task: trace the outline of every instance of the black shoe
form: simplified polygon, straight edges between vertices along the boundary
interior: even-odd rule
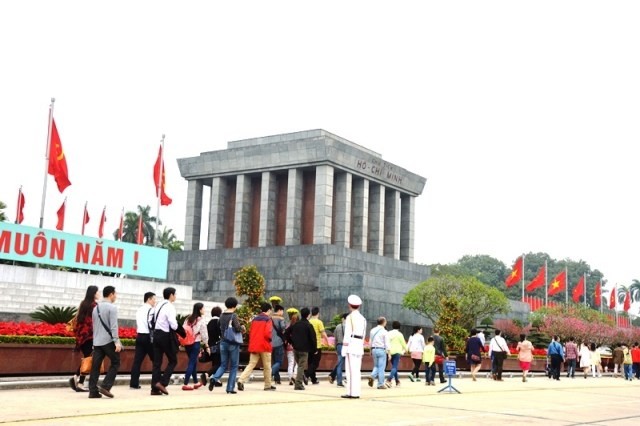
[[[213,377],[212,377],[209,382],[208,388],[210,392],[211,391],[212,391],[215,385],[215,382]]]
[[[268,388],[264,388],[265,391],[275,391],[276,389],[276,387],[275,386],[271,386]]]
[[[350,399],[359,399],[359,396],[343,395],[341,395],[341,398]]]
[[[244,384],[240,382],[237,382],[237,387],[239,391],[244,391]]]
[[[75,376],[69,379],[69,385],[71,389],[77,392],[78,392],[78,389],[76,383]]]
[[[275,384],[280,385],[281,385],[281,380],[277,379],[279,380],[275,380]]]
[[[99,393],[94,393],[90,392],[88,396],[88,398],[100,398],[103,396]]]
[[[141,389],[141,386],[137,385],[139,386],[130,386],[130,389],[136,389],[134,390]]]
[[[156,389],[162,393],[166,395],[168,395],[169,394],[166,388],[162,383],[159,382],[155,384],[154,387]]]
[[[150,395],[158,396],[159,394],[159,396],[163,395],[163,393],[157,390],[151,390]]]
[[[315,380],[311,382],[313,385],[317,385],[321,383],[316,379],[317,380]]]
[[[305,390],[305,387],[303,386],[297,386],[297,384],[294,388],[294,390]]]
[[[200,377],[200,382],[202,385],[203,386],[207,384],[207,375],[206,373],[202,373]]]
[[[342,383],[340,383],[336,385],[338,386],[336,387],[344,387],[346,386]]]
[[[109,398],[113,398],[115,396],[110,392],[111,391],[107,389],[99,386],[98,389],[99,393]]]
[[[227,394],[236,394],[238,393],[234,390],[230,390],[232,391],[226,391]]]
[[[335,379],[334,377],[330,376],[329,377],[329,383],[332,384],[334,383]]]
[[[309,381],[307,377],[305,376],[303,376],[303,381],[304,385],[308,385],[308,381]]]

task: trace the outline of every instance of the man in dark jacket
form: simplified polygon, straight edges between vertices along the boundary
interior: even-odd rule
[[[294,358],[298,366],[294,390],[305,390],[303,383],[304,371],[307,367],[309,354],[317,352],[316,334],[314,329],[308,320],[310,313],[309,308],[301,308],[301,319],[289,328],[289,336],[286,337],[292,344],[294,351]]]
[[[444,357],[438,362],[436,361],[437,366],[439,375],[440,383],[447,383],[444,377],[443,368],[444,361],[448,356],[445,343],[443,338],[439,335],[439,331],[437,328],[433,330],[434,334],[433,336],[434,340],[434,344],[436,356]]]

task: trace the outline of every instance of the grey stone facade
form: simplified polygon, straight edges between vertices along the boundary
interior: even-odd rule
[[[413,264],[415,199],[423,190],[426,179],[383,159],[380,154],[323,130],[322,129],[229,142],[227,149],[202,153],[195,157],[178,159],[181,175],[189,182],[186,225],[185,252],[170,252],[168,280],[191,286],[198,297],[218,301],[236,293],[232,284],[233,272],[248,264],[255,264],[266,278],[268,295],[282,296],[287,306],[320,306],[325,320],[347,310],[346,297],[354,292],[364,299],[363,313],[371,322],[381,315],[410,325],[427,325],[426,319],[400,308],[405,293],[430,275],[427,266]],[[203,217],[203,186],[211,187],[206,250],[198,250]]]
[[[336,314],[348,311],[346,300],[349,294],[360,294],[363,300],[363,313],[371,325],[380,314],[391,320],[398,320],[407,325],[427,325],[427,319],[401,307],[402,299],[407,292],[429,276],[429,267],[334,245],[308,245],[171,252],[169,259],[168,280],[193,287],[194,298],[221,301],[236,294],[233,284],[233,272],[248,264],[256,265],[266,279],[267,297],[274,295],[282,297],[286,306],[305,307],[320,306],[323,318],[328,321]]]

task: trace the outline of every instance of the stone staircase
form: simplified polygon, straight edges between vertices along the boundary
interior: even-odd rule
[[[111,285],[116,288],[119,319],[127,323],[134,323],[136,310],[143,302],[144,293],[148,291],[154,292],[159,300],[163,299],[162,293],[163,289],[170,286],[176,288],[177,299],[174,305],[178,314],[185,315],[190,314],[194,303],[199,302],[204,303],[207,315],[214,306],[221,306],[224,310],[224,304],[219,302],[192,300],[192,287],[162,282],[76,273],[0,264],[0,313],[17,314],[21,317],[33,312],[37,308],[44,305],[51,306],[72,306],[77,307],[84,297],[88,285],[98,285],[100,296],[104,286]]]

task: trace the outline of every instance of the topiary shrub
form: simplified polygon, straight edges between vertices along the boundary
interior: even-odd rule
[[[247,296],[243,302],[241,307],[235,310],[242,324],[245,325],[247,334],[249,332],[250,322],[253,317],[260,312],[260,305],[266,301],[264,297],[265,291],[265,281],[264,277],[259,271],[255,265],[248,265],[240,269],[233,274],[235,278],[233,282],[238,296]]]

